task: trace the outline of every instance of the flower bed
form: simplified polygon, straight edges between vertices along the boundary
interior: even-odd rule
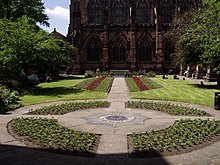
[[[131,92],[136,92],[148,90],[153,89],[159,88],[163,87],[159,84],[148,78],[144,77],[138,78],[140,77],[135,77],[131,78],[126,78],[126,81]]]
[[[52,119],[34,118],[16,118],[18,119],[14,119],[9,123],[8,128],[10,133],[23,142],[30,142],[38,145],[44,148],[48,148],[48,149],[65,151],[78,152],[95,152],[98,142],[99,138],[97,135],[90,133],[84,133],[79,131],[75,131],[64,127],[59,125],[58,125],[57,121]]]
[[[150,102],[133,101],[129,101],[127,104],[128,107],[131,108],[135,108],[150,109],[160,111],[166,112],[172,115],[182,115],[187,116],[185,115],[194,116],[211,116],[211,115],[204,111],[200,110],[196,108],[184,107],[186,106],[179,105],[175,105],[170,103],[166,103]]]
[[[110,90],[114,79],[110,77],[106,77],[95,89],[95,91],[102,92],[107,92],[107,94]]]
[[[130,92],[138,92],[139,90],[139,89],[133,79],[134,78],[126,78],[126,81],[129,88]]]
[[[140,78],[137,77],[133,77],[134,82],[135,82],[138,87],[140,91],[149,90],[149,88],[142,82]]]
[[[99,78],[92,78],[86,79],[86,80],[79,83],[74,86],[76,88],[89,90],[101,92],[109,92],[112,85],[114,79],[111,77],[101,77]]]
[[[94,81],[87,86],[86,85],[85,89],[90,90],[95,90],[98,85],[106,78],[102,77],[100,78],[95,79],[95,81]]]
[[[77,84],[74,85],[75,88],[79,89],[83,89],[84,88],[96,80],[96,78],[87,78],[86,80],[82,81]]]
[[[140,78],[143,83],[150,89],[154,89],[160,88],[164,87],[162,86],[149,78],[143,77],[145,78]]]
[[[151,153],[160,152],[165,155],[170,155],[175,154],[182,151],[182,152],[186,152],[192,150],[193,150],[198,146],[215,138],[219,139],[220,131],[220,121],[210,120],[206,120],[198,119],[196,120],[184,120],[176,121],[173,125],[168,128],[160,130],[142,133],[139,134],[137,133],[132,134],[130,138],[132,138],[133,144],[129,147],[130,149],[130,153]]]
[[[45,107],[37,109],[34,109],[30,110],[28,114],[46,115],[50,114],[52,115],[56,115],[65,114],[74,111],[83,109],[96,108],[102,108],[109,107],[110,103],[106,101],[96,101],[94,102],[71,102],[62,104],[52,105]]]

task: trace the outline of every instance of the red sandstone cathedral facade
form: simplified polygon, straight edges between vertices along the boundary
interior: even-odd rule
[[[171,42],[165,38],[165,34],[172,24],[174,24],[180,14],[189,9],[197,8],[199,4],[199,0],[71,0],[70,11],[70,22],[68,36],[69,42],[78,48],[78,52],[73,55],[73,68],[76,72],[81,73],[87,70],[94,70],[98,68],[102,70],[126,69],[127,70],[142,70],[166,71],[169,69],[173,69],[171,62],[171,55],[173,51],[173,46]]]

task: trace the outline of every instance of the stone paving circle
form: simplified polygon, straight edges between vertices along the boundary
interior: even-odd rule
[[[143,124],[144,121],[151,118],[148,118],[138,113],[134,113],[132,114],[126,113],[115,112],[111,113],[104,113],[102,114],[96,113],[90,116],[84,118],[88,121],[89,124],[106,125],[114,127],[118,127],[123,125],[130,124],[134,125]]]

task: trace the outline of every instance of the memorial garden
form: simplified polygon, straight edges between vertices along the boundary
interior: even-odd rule
[[[194,13],[194,9],[186,14],[177,22],[176,26],[172,26],[167,33],[166,37],[175,42],[175,51],[172,55],[173,65],[176,70],[172,73],[156,68],[138,70],[124,71],[120,68],[120,74],[116,74],[118,70],[101,68],[87,70],[82,74],[76,74],[72,68],[74,62],[72,57],[78,53],[78,49],[74,45],[53,36],[39,27],[37,23],[48,25],[48,18],[44,11],[43,3],[39,0],[29,0],[32,5],[27,7],[24,0],[14,1],[0,2],[0,115],[0,164],[58,164],[151,164],[220,164],[220,112],[215,103],[217,97],[214,93],[220,93],[219,81],[220,69],[219,18],[220,3],[216,0],[204,0],[200,7]],[[216,82],[210,82],[200,78],[192,77],[181,74],[184,68],[189,65],[212,69],[216,76]]]

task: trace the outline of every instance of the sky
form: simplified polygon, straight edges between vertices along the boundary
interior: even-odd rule
[[[45,8],[45,13],[48,15],[49,19],[50,27],[40,26],[40,27],[49,32],[52,32],[56,27],[56,30],[65,36],[67,35],[69,23],[69,8],[70,0],[42,0],[46,9]]]

